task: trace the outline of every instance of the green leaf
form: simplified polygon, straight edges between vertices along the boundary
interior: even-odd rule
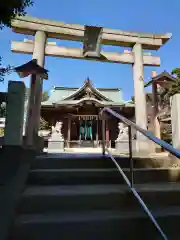
[[[1,30],[4,26],[11,27],[11,21],[16,15],[20,16],[24,16],[26,13],[25,9],[30,6],[33,5],[33,1],[31,0],[2,0],[0,6],[0,28]]]

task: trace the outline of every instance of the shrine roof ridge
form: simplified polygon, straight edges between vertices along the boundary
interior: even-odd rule
[[[81,87],[66,87],[60,86],[56,86],[52,89],[57,90],[77,90]],[[103,91],[120,91],[123,89],[121,88],[107,88],[97,87],[93,86],[98,90]]]
[[[62,106],[72,105],[73,106],[79,105],[80,103],[85,101],[87,100],[91,100],[96,102],[99,103],[102,107],[106,106],[123,107],[134,107],[134,103],[129,103],[126,101],[127,102],[122,101],[121,103],[121,101],[117,102],[99,101],[96,99],[89,99],[83,98],[85,99],[75,100],[61,100],[57,102],[52,102],[48,100],[41,103],[42,108],[43,107],[47,107]]]

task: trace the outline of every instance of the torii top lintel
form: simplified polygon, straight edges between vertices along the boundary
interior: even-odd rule
[[[12,30],[17,33],[34,35],[36,31],[45,31],[48,37],[53,38],[61,39],[65,40],[82,41],[84,40],[84,34],[85,28],[83,25],[73,24],[66,24],[62,22],[54,21],[45,19],[41,19],[28,16],[23,17],[16,17],[12,22]],[[142,44],[143,48],[151,50],[157,50],[167,41],[171,38],[171,33],[165,34],[158,34],[146,33],[130,32],[105,28],[103,28],[102,33],[102,44],[118,46],[131,47],[136,43]]]

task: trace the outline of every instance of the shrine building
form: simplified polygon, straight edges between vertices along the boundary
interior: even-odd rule
[[[69,148],[76,147],[100,147],[102,139],[102,130],[101,132],[102,121],[100,118],[99,113],[104,107],[108,107],[116,111],[129,119],[134,120],[135,111],[134,104],[130,101],[126,102],[123,100],[122,93],[121,89],[117,88],[96,88],[88,78],[80,88],[64,87],[54,87],[50,94],[49,100],[42,102],[41,109],[41,115],[51,126],[55,126],[58,121],[62,122],[62,133],[65,143],[65,147]],[[115,147],[115,142],[118,136],[118,120],[114,118],[109,118],[105,120],[106,130],[106,145],[109,147]]]

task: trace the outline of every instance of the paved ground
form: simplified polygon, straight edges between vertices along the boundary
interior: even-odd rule
[[[66,153],[89,154],[101,154],[102,152],[102,148],[65,148],[64,151],[57,149],[50,150],[46,149],[44,149],[44,152],[51,153]],[[147,153],[145,154],[143,154],[133,153],[133,156],[144,158],[150,157],[151,158],[168,158],[168,152],[162,152],[160,153],[152,153],[148,155]],[[118,152],[114,149],[113,150],[112,148],[108,150],[114,155],[123,156],[128,156],[128,153]]]

